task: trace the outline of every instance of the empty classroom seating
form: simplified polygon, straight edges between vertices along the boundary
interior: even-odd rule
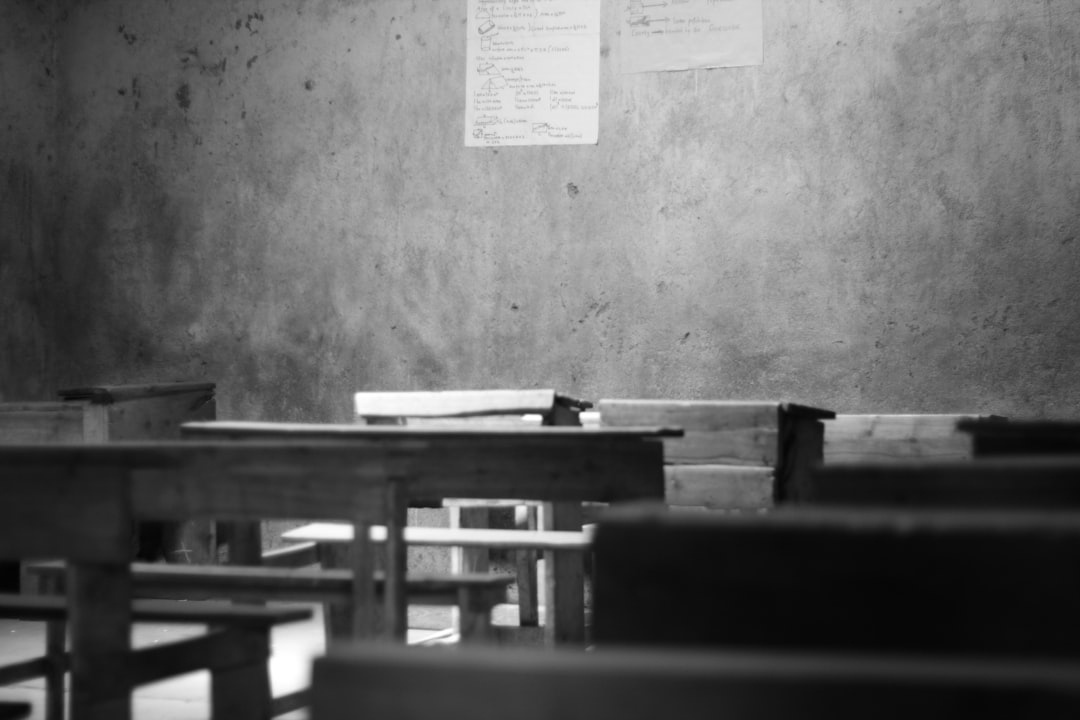
[[[684,429],[684,436],[665,439],[666,503],[674,507],[701,507],[717,510],[762,510],[773,506],[822,459],[822,421],[834,417],[834,412],[791,403],[769,402],[602,399],[597,403],[601,426],[670,426]]]
[[[173,439],[179,437],[179,426],[186,421],[213,420],[216,416],[215,383],[198,382],[92,386],[59,390],[60,401],[38,402],[0,402],[0,445],[12,445]],[[201,521],[190,521],[182,524],[144,523],[140,525],[136,551],[141,559],[154,560],[162,557],[171,562],[207,563],[217,557],[214,525]]]
[[[372,392],[356,392],[353,397],[353,409],[356,422],[363,424],[406,424],[422,426],[454,426],[462,423],[492,425],[531,423],[553,426],[580,426],[579,413],[591,407],[592,403],[564,395],[551,389]],[[519,624],[526,627],[539,625],[539,592],[536,547],[517,549],[515,574]],[[457,572],[487,572],[490,567],[489,547],[474,544],[470,546],[452,545],[451,568]],[[449,508],[451,528],[491,528],[494,509],[473,502]],[[522,505],[517,510],[515,520],[518,527],[524,529],[538,529],[538,519],[535,506]],[[562,522],[543,529],[580,531],[580,521],[573,527]],[[580,558],[561,554],[554,564],[580,564]],[[566,569],[554,568],[553,572],[564,575],[580,572],[571,566]],[[570,511],[562,507],[557,515],[550,512],[547,517],[562,519]],[[413,511],[410,523],[418,522],[420,511]]]
[[[341,440],[363,447],[386,447],[403,459],[396,472],[407,481],[410,500],[424,506],[437,506],[446,498],[538,500],[560,506],[573,504],[580,518],[581,502],[613,502],[661,498],[663,493],[663,450],[659,438],[681,432],[662,428],[614,428],[588,430],[567,427],[491,426],[441,427],[216,422],[188,424],[183,430],[190,437],[288,441],[311,440]],[[549,583],[549,594],[558,593],[544,628],[545,641],[583,643],[585,635],[582,577],[579,573]],[[569,552],[564,532],[539,534],[555,553]],[[323,540],[332,541],[353,536],[337,533]]]
[[[560,651],[471,649],[455,652],[360,646],[336,649],[314,663],[312,720],[352,720],[356,718],[411,720],[649,720],[662,717],[683,720],[804,720],[809,717],[836,720],[887,720],[979,718],[1072,718],[1080,709],[1080,674],[1075,669],[999,663],[835,654],[616,650],[579,653]]]
[[[838,509],[783,508],[761,515],[672,514],[659,510],[615,511],[598,526],[594,543],[596,573],[594,636],[598,648],[623,645],[848,652],[1075,662],[1080,659],[1080,628],[1072,620],[1080,595],[1076,558],[1080,556],[1080,523],[1073,514],[1025,512],[911,512]]]
[[[43,657],[0,668],[0,679],[8,683],[44,675],[48,681],[46,717],[58,718],[63,716],[63,672],[70,668],[72,719],[129,720],[132,688],[197,669],[211,669],[214,717],[266,718],[270,700],[266,663],[270,648],[269,633],[273,625],[311,617],[305,608],[243,608],[182,602],[142,600],[133,602],[130,566],[130,525],[150,488],[137,488],[150,478],[137,479],[132,458],[112,446],[0,447],[0,555],[13,559],[60,557],[70,563],[66,597],[0,595],[0,611],[7,616],[52,622]],[[215,628],[202,636],[134,651],[130,648],[132,621],[208,624]],[[139,456],[142,467],[161,468],[160,457]],[[64,651],[63,623],[70,624],[70,654]]]

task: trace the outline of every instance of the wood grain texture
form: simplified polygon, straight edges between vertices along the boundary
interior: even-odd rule
[[[684,437],[664,440],[665,461],[669,464],[775,465],[777,458],[777,439],[780,409],[778,403],[746,403],[714,401],[630,400],[601,400],[598,405],[602,427],[665,426],[683,428]]]
[[[1062,720],[1075,714],[1080,704],[1076,667],[992,663],[984,661],[948,662],[940,659],[765,653],[692,653],[669,650],[576,652],[472,648],[450,653],[433,650],[358,647],[336,650],[314,662],[312,720],[343,720],[364,717],[404,720],[503,720],[509,711],[516,720],[650,720],[667,717],[689,720],[788,720],[810,718],[908,720],[913,717],[949,720],[960,717],[1036,717]]]
[[[1080,518],[1059,513],[949,513],[799,509],[756,515],[717,515],[709,513],[680,516],[645,511],[612,513],[598,526],[594,546],[597,570],[593,629],[598,647],[621,644],[778,648],[1080,659],[1080,628],[1070,620],[1080,599],[1080,579],[1075,560],[1080,552]]]
[[[81,405],[74,403],[0,403],[0,444],[25,444],[79,442],[83,439],[83,414]]]
[[[774,468],[718,465],[673,465],[665,467],[665,502],[670,506],[701,507],[720,510],[757,510],[772,507],[774,494],[775,472]]]
[[[483,415],[513,415],[536,414],[545,415],[552,412],[556,403],[556,392],[550,389],[490,390],[421,392],[359,392],[354,395],[354,414],[359,418],[378,418],[387,417],[402,418],[425,417],[461,417]]]
[[[957,422],[978,417],[971,414],[894,414],[848,415],[840,414],[835,419],[825,421],[824,460],[827,464],[900,461],[919,459],[936,460],[966,460],[972,457],[972,439],[957,429]]]
[[[447,528],[414,526],[404,528],[404,541],[410,545],[455,546],[459,545],[485,547],[496,549],[586,549],[589,545],[589,533],[582,531],[508,530],[484,528]],[[283,533],[283,539],[300,542],[338,543],[349,542],[353,537],[353,527],[342,523],[311,523]],[[378,544],[385,541],[385,527],[380,525],[371,527],[369,534],[371,541]]]

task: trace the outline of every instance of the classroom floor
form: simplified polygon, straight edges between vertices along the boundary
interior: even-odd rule
[[[275,696],[300,689],[309,684],[312,659],[324,651],[321,610],[318,606],[312,606],[315,614],[312,620],[281,626],[274,629],[272,642],[271,675]],[[159,720],[204,720],[209,717],[209,673],[198,672],[140,688],[135,694],[134,715],[136,719]],[[44,624],[0,619],[0,664],[40,656],[44,647]],[[133,638],[136,648],[199,634],[205,630],[199,626],[153,625],[137,625]],[[0,700],[30,701],[35,707],[31,720],[43,720],[44,680],[37,679],[13,686],[0,687]],[[431,630],[409,630],[409,641],[415,641],[433,634]],[[307,711],[297,711],[280,717],[289,720],[308,718]]]

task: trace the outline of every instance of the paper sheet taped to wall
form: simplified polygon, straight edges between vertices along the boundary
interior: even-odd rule
[[[618,0],[622,5],[622,20],[620,29],[621,67],[623,73],[759,65],[763,63],[763,24],[761,0]]]
[[[600,0],[468,0],[467,22],[465,144],[474,147],[525,145],[596,144],[599,122],[599,42]]]

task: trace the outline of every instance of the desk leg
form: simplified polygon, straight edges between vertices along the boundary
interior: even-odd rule
[[[546,606],[545,639],[549,645],[585,646],[584,580],[584,556],[580,551],[545,551],[545,588]],[[580,503],[552,503],[544,505],[543,530],[567,530],[580,532],[582,528],[582,509]]]
[[[454,547],[451,551],[451,572],[455,574],[476,573],[487,573],[489,569],[489,550],[485,548],[468,548]],[[450,524],[452,528],[490,528],[490,514],[487,507],[451,507],[450,512]],[[462,610],[456,607],[453,612],[454,624],[460,634],[462,631]]]
[[[128,669],[131,658],[131,610],[132,586],[129,566],[77,565],[69,566],[68,592],[71,644],[71,720],[132,720],[132,691]]]

